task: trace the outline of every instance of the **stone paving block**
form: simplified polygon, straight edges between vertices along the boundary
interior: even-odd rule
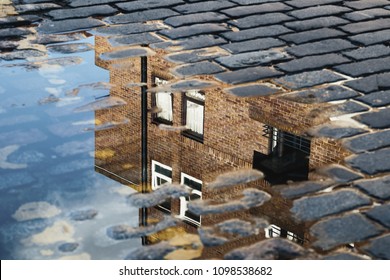
[[[58,250],[65,253],[72,252],[76,250],[79,246],[79,243],[71,242],[67,242],[69,243],[64,243],[58,246]]]
[[[277,2],[281,0],[231,0],[231,2],[232,2],[243,5],[262,4],[263,3]]]
[[[0,60],[5,60],[9,61],[19,59],[27,60],[26,59],[38,57],[42,57],[46,55],[46,52],[44,52],[37,50],[14,50],[10,52],[1,52],[0,55]]]
[[[81,19],[70,19],[58,21],[45,21],[40,24],[37,31],[48,34],[63,33],[73,31],[89,29],[96,27],[104,26],[106,24],[105,23],[97,19],[89,18],[85,18]]]
[[[180,91],[181,92],[193,89],[197,89],[198,90],[210,88],[214,87],[216,85],[212,82],[206,82],[201,80],[193,79],[191,80],[187,79],[187,80],[176,82],[171,84],[171,87],[172,91],[176,92]]]
[[[388,30],[383,30],[361,34],[349,37],[351,41],[360,43],[367,46],[370,45],[381,43],[385,43],[389,41],[390,39],[390,29],[386,29]]]
[[[250,15],[256,14],[258,15],[266,13],[275,12],[287,11],[292,9],[291,7],[286,5],[281,2],[272,3],[271,1],[271,3],[267,3],[258,5],[244,6],[235,7],[227,9],[221,10],[221,13],[223,13],[227,15],[232,18],[237,18]]]
[[[368,245],[362,248],[366,251],[366,252],[372,256],[373,256],[378,259],[389,260],[390,258],[390,235],[388,234],[372,240],[369,245]]]
[[[220,46],[234,54],[239,53],[250,52],[248,51],[264,50],[276,47],[280,47],[285,45],[286,44],[282,41],[278,39],[272,38],[258,38],[260,39],[256,39],[252,40],[232,43]]]
[[[382,91],[378,92],[375,92],[355,99],[361,101],[371,106],[372,107],[380,107],[385,106],[390,104],[390,91]]]
[[[339,81],[345,79],[340,75],[328,70],[321,70],[317,71],[313,71],[290,75],[286,75],[282,77],[275,80],[274,81],[279,84],[291,89],[299,89],[323,84],[328,83]]]
[[[275,186],[275,189],[279,191],[283,197],[289,199],[293,199],[301,197],[307,195],[312,194],[330,187],[334,182],[330,180],[327,180],[323,181],[308,181],[296,183],[286,186]]]
[[[282,70],[290,73],[321,69],[327,67],[345,63],[349,62],[348,59],[340,55],[331,53],[333,54],[318,55],[316,56],[309,56],[297,59],[287,62],[278,64],[276,67]]]
[[[261,84],[254,84],[256,85],[239,86],[226,89],[224,91],[228,93],[234,95],[238,97],[251,97],[268,96],[281,91],[276,88]]]
[[[34,33],[32,29],[28,28],[20,27],[16,28],[8,28],[0,29],[0,38],[13,37],[21,37],[33,34]]]
[[[29,25],[34,22],[40,21],[42,19],[40,16],[36,15],[25,15],[21,16],[17,15],[18,16],[14,16],[0,17],[0,27],[5,26],[10,26],[10,25],[14,27],[24,25]]]
[[[119,3],[115,5],[119,7],[119,8],[123,10],[128,12],[132,12],[140,10],[144,10],[156,8],[162,8],[186,3],[182,0],[166,0],[162,1],[148,0],[137,0],[139,1],[134,1],[123,3]]]
[[[359,170],[365,174],[374,175],[379,173],[388,172],[390,171],[390,161],[388,160],[390,156],[390,148],[386,148],[377,150],[347,157],[345,160],[348,165],[354,168]]]
[[[120,50],[104,53],[101,54],[100,57],[103,60],[117,60],[129,58],[138,57],[142,57],[154,55],[155,53],[150,50],[151,49],[141,48],[127,48],[129,49]]]
[[[15,7],[16,11],[20,14],[28,13],[39,12],[56,9],[61,8],[61,6],[57,4],[51,3],[39,3],[37,4],[29,4],[15,5]]]
[[[334,112],[332,113],[336,116],[339,115],[337,116],[348,114],[361,112],[368,111],[370,108],[367,106],[361,104],[352,100],[349,100],[347,101],[333,106]]]
[[[366,260],[369,259],[365,256],[358,255],[354,253],[348,252],[337,252],[325,256],[324,258],[323,256],[323,260]]]
[[[177,40],[174,42],[170,41],[168,42],[157,43],[150,46],[153,48],[157,48],[175,51],[180,50],[190,50],[216,46],[226,43],[226,40],[217,36],[209,35],[201,35],[199,36],[195,36],[181,40]]]
[[[377,206],[371,209],[365,213],[368,217],[378,222],[384,226],[390,229],[390,204],[388,203],[383,205]]]
[[[163,35],[171,39],[177,39],[189,37],[197,35],[219,33],[227,30],[227,27],[219,24],[207,23],[203,24],[195,24],[190,26],[186,26],[180,27],[173,29],[168,29],[160,31],[159,34]]]
[[[229,40],[234,42],[237,41],[243,41],[257,38],[270,37],[276,36],[292,32],[292,30],[287,28],[282,25],[271,25],[271,26],[252,28],[238,31],[234,31],[222,33],[219,35]]]
[[[324,5],[322,6],[318,6],[306,8],[299,10],[294,10],[288,14],[298,19],[304,19],[315,18],[325,16],[329,16],[336,15],[344,13],[349,12],[352,10],[346,7],[333,5]]]
[[[79,53],[89,51],[94,50],[94,45],[85,43],[68,43],[66,44],[59,44],[47,46],[47,49],[51,52],[55,52],[65,54],[75,53]]]
[[[246,247],[241,247],[233,250],[227,253],[224,257],[225,260],[277,260],[304,259],[309,260],[318,259],[318,255],[312,249],[308,249],[295,243],[296,242],[291,241],[286,238],[269,238],[271,239],[266,239]]]
[[[390,146],[390,130],[385,130],[367,134],[344,140],[342,145],[349,150],[355,153],[361,153],[387,147]]]
[[[341,30],[348,32],[352,34],[357,34],[361,33],[374,31],[384,29],[389,29],[390,27],[390,18],[385,18],[381,19],[377,19],[369,21],[366,21],[348,24],[340,27]]]
[[[308,133],[313,136],[318,137],[325,137],[335,139],[339,139],[353,136],[367,132],[367,130],[360,128],[352,127],[348,124],[343,125],[338,122],[336,123],[331,122],[318,126],[309,129]]]
[[[384,109],[370,112],[358,115],[359,116],[354,117],[354,119],[367,125],[372,128],[382,128],[380,129],[389,128],[390,126],[390,117],[389,119],[390,113],[390,108],[386,108]]]
[[[205,12],[218,11],[227,8],[231,7],[236,6],[236,4],[229,1],[221,0],[217,0],[219,1],[204,1],[196,3],[193,3],[176,6],[174,9],[179,12],[185,14],[201,12]]]
[[[159,42],[162,42],[163,40],[156,36],[149,33],[140,33],[138,34],[133,34],[122,36],[115,36],[110,38],[109,41],[112,46],[122,46],[141,45],[147,45]]]
[[[281,61],[289,58],[289,56],[285,53],[277,51],[271,51],[263,51],[251,52],[239,54],[232,55],[227,57],[223,57],[216,59],[217,62],[226,67],[230,69],[236,69],[254,66],[265,65],[271,63],[269,62]]]
[[[126,0],[68,0],[69,4],[67,4],[71,7],[76,7],[87,6],[98,5],[114,3],[128,1]]]
[[[45,44],[43,45],[49,44],[60,43],[73,41],[82,40],[86,38],[87,37],[83,34],[79,33],[75,33],[71,34],[38,34],[36,43],[41,44]]]
[[[293,202],[293,206],[290,211],[299,221],[311,221],[319,219],[330,215],[339,214],[349,210],[355,209],[363,206],[371,204],[371,200],[366,196],[352,190],[343,190],[333,191],[330,193],[313,196],[309,197],[305,197],[298,199]]]
[[[201,13],[184,15],[172,17],[170,17],[163,22],[174,27],[177,27],[187,25],[202,23],[208,22],[209,23],[216,22],[220,22],[224,21],[228,19],[229,18],[224,15],[219,13],[211,12],[204,12],[206,13]]]
[[[390,73],[385,73],[383,74],[373,75],[360,79],[349,81],[344,84],[345,85],[351,88],[364,93],[368,93],[381,90],[382,89],[386,89],[390,88]]]
[[[354,21],[360,21],[377,18],[389,16],[389,10],[381,8],[376,8],[374,9],[370,9],[343,14],[345,15],[343,17],[349,20]]]
[[[364,75],[374,74],[383,72],[388,71],[390,70],[390,57],[385,57],[383,58],[369,59],[362,61],[347,64],[336,66],[333,68],[337,71],[353,77],[358,77]]]
[[[108,5],[101,5],[99,6],[83,7],[71,9],[62,9],[52,10],[46,14],[53,18],[53,20],[60,20],[72,18],[85,18],[91,16],[104,16],[111,15],[117,12],[117,9],[115,9]]]
[[[363,175],[349,169],[344,166],[337,164],[332,164],[330,165],[329,165],[319,169],[318,172],[325,175],[333,180],[334,182],[339,183],[346,183],[354,181],[363,178]]]
[[[313,245],[324,250],[328,250],[338,246],[365,240],[371,237],[377,236],[383,232],[382,228],[376,225],[362,215],[357,213],[353,213],[349,214],[346,214],[342,216],[325,219],[317,223],[311,227],[310,232],[313,237],[317,238],[317,241]]]
[[[226,70],[217,64],[210,62],[199,62],[197,63],[180,66],[174,69],[173,70],[172,72],[177,75],[186,77],[198,75],[208,75],[218,73],[225,71]]]
[[[282,23],[284,22],[293,20],[293,18],[283,13],[269,13],[261,16],[254,15],[241,18],[239,18],[233,21],[229,21],[229,24],[233,25],[241,29],[250,28],[261,26],[265,26]]]
[[[224,53],[223,51],[218,48],[211,48],[207,49],[200,49],[192,51],[188,51],[184,52],[171,54],[164,57],[168,60],[175,63],[193,63],[202,61],[207,60],[211,61],[212,60],[221,57],[226,56],[229,54],[228,52]]]
[[[373,197],[384,200],[389,200],[390,198],[390,175],[389,175],[378,178],[372,179],[361,180],[354,182],[354,186],[358,188]]]
[[[137,23],[154,20],[162,20],[169,17],[179,15],[178,13],[170,9],[162,8],[161,9],[157,9],[147,10],[139,12],[129,13],[125,14],[121,14],[105,18],[104,20],[109,23],[116,24],[133,23]]]
[[[351,49],[355,49],[357,47],[348,41],[341,39],[328,39],[326,40],[318,41],[294,46],[286,48],[286,51],[298,57],[302,57],[312,55],[324,54],[329,53],[334,53],[345,50]]]
[[[123,35],[127,35],[141,33],[156,31],[160,30],[164,28],[162,25],[155,23],[157,24],[131,23],[129,24],[114,25],[110,26],[97,28],[91,33],[94,33],[98,35],[108,36],[112,36],[116,35],[118,36]]]
[[[345,4],[346,6],[359,10],[361,10],[375,7],[389,5],[390,3],[388,0],[362,0],[358,1],[346,1]]]
[[[320,17],[313,19],[303,20],[299,20],[290,22],[286,22],[285,25],[287,27],[293,29],[297,31],[304,31],[313,29],[317,29],[327,27],[332,27],[342,25],[350,22],[346,20],[339,17],[331,16],[328,17]]]
[[[230,72],[227,72],[215,75],[215,78],[225,83],[232,84],[240,84],[245,83],[252,82],[264,79],[268,79],[274,77],[281,76],[283,73],[275,70],[275,69],[268,67],[250,67],[252,68],[247,68]]]
[[[343,35],[347,34],[341,31],[329,28],[319,28],[321,29],[310,30],[308,31],[298,32],[281,36],[279,38],[285,41],[296,44],[309,43],[307,42],[317,41],[323,39],[338,37],[345,36]]]
[[[316,6],[321,5],[330,4],[343,2],[344,1],[336,0],[293,0],[291,1],[287,1],[287,4],[294,7],[299,8],[304,8],[312,6]]]
[[[362,47],[358,49],[350,51],[343,52],[343,55],[356,60],[363,60],[367,59],[380,57],[385,56],[389,56],[390,54],[390,47],[381,44],[379,45],[375,45],[366,47]]]
[[[355,97],[360,95],[357,92],[338,85],[332,85],[322,88],[317,88],[296,92],[289,94],[284,97],[285,99],[292,100],[297,102],[311,104],[316,103],[327,102],[346,99]]]

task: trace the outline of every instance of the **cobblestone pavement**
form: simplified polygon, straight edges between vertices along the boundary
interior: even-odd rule
[[[209,74],[231,94],[238,96],[258,96],[279,95],[297,102],[319,103],[348,100],[350,107],[344,111],[345,116],[331,119],[320,127],[314,128],[315,137],[334,137],[353,154],[340,163],[324,171],[331,183],[307,182],[279,187],[284,196],[294,199],[293,213],[298,220],[315,221],[310,232],[316,239],[313,247],[327,251],[326,259],[389,258],[390,246],[389,200],[390,196],[390,140],[390,50],[388,46],[390,38],[390,0],[291,0],[287,1],[271,0],[246,0],[212,1],[186,0],[146,0],[132,1],[110,0],[79,0],[57,1],[33,0],[13,0],[14,8],[4,3],[2,9],[15,14],[0,19],[0,60],[44,56],[47,49],[19,48],[19,40],[28,40],[32,44],[44,44],[72,40],[81,35],[53,35],[82,30],[93,30],[98,34],[108,36],[112,46],[141,46],[151,52],[162,49],[171,53],[165,58],[176,63],[175,75],[186,78]],[[354,243],[355,253],[345,252],[338,245]],[[343,125],[337,125],[338,118],[349,120]]]

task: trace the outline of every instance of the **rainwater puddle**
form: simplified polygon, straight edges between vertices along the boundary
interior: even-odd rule
[[[164,45],[161,39],[142,32],[167,28],[161,24],[153,22],[104,27],[99,30],[56,35],[43,35],[38,32],[64,32],[82,23],[89,27],[105,25],[101,20],[88,18],[83,20],[44,21],[39,28],[4,30],[24,34],[26,39],[5,41],[0,59],[0,237],[0,259],[183,259],[318,258],[314,251],[300,246],[308,240],[307,229],[289,215],[292,202],[280,196],[269,183],[284,184],[290,179],[300,181],[308,179],[308,155],[295,150],[282,159],[273,156],[267,148],[275,150],[277,130],[250,117],[252,106],[230,95],[222,95],[224,87],[218,81],[197,74],[209,69],[211,63],[201,62],[194,68],[174,65],[175,61],[201,61],[219,54],[219,50],[181,53],[175,60],[170,52],[186,50],[186,45],[162,49],[143,46],[143,41]],[[252,168],[265,169],[270,175],[265,181],[263,173]],[[190,42],[203,41],[201,36]]]
[[[119,223],[134,226],[138,226],[138,208],[127,205],[126,198],[134,190],[95,171],[95,115],[94,110],[103,108],[106,104],[86,110],[76,110],[105,99],[110,89],[101,85],[109,82],[109,72],[95,65],[95,53],[93,49],[65,54],[52,45],[49,49],[48,56],[34,61],[20,60],[0,61],[0,191],[1,195],[0,212],[0,259],[59,259],[63,258],[88,259],[123,259],[130,249],[139,247],[141,243],[140,239],[124,240],[113,240],[106,235],[105,228]],[[83,46],[94,46],[94,37],[90,36],[76,42]]]

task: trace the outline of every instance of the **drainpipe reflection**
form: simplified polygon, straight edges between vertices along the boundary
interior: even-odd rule
[[[148,191],[147,186],[147,178],[148,180],[147,173],[147,84],[147,57],[141,57],[141,83],[143,84],[141,87],[141,146],[142,144],[141,151],[141,158],[142,172],[141,177],[142,189],[142,193],[146,193]],[[141,226],[147,226],[147,208],[143,207],[141,210]],[[143,236],[142,241],[142,245],[147,245],[147,238]]]

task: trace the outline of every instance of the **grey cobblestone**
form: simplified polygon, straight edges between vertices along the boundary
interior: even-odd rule
[[[341,32],[341,31],[329,28],[322,28],[318,29],[288,34],[278,37],[288,42],[291,42],[295,44],[299,44],[306,43],[323,39],[338,37],[344,36],[347,33]]]
[[[311,229],[311,233],[317,240],[314,244],[315,246],[325,250],[331,249],[337,246],[344,245],[365,240],[371,237],[377,236],[383,232],[383,229],[377,226],[362,215],[360,214],[354,213],[352,214],[347,214],[340,217],[336,217],[323,220],[315,224]]]
[[[281,47],[285,45],[286,44],[282,41],[274,38],[259,38],[261,39],[256,39],[252,40],[233,43],[232,43],[220,46],[234,54],[239,53],[250,52],[248,51],[264,50],[276,47]]]
[[[268,67],[253,67],[251,68],[247,68],[239,70],[228,72],[223,73],[215,75],[216,78],[221,81],[230,84],[238,84],[257,81],[260,80],[275,77],[284,74],[272,68]]]
[[[275,82],[288,88],[292,89],[296,89],[307,88],[313,86],[339,81],[345,79],[340,75],[328,70],[320,70],[318,71],[310,71],[297,74],[289,75],[285,75],[280,78],[275,80]]]
[[[318,17],[314,19],[303,20],[288,22],[285,23],[285,26],[289,28],[293,29],[297,31],[302,31],[316,29],[327,27],[332,27],[342,25],[348,23],[349,21],[338,17],[332,16],[328,16],[330,17]]]
[[[236,41],[243,41],[257,38],[270,37],[288,33],[293,31],[292,30],[287,28],[282,25],[272,25],[270,26],[253,28],[249,29],[242,30],[234,32],[227,32],[220,34],[220,35],[228,40],[235,42]]]
[[[355,168],[366,174],[370,175],[374,175],[379,173],[390,172],[390,162],[387,160],[390,156],[390,148],[385,148],[383,149],[377,150],[370,152],[363,153],[358,155],[351,156],[346,159],[347,164],[354,168]]]
[[[347,189],[330,192],[332,193],[302,198],[294,201],[291,211],[295,217],[301,221],[310,221],[317,220],[326,216],[337,214],[363,206],[371,204],[371,200],[367,197],[356,192]]]
[[[343,146],[355,153],[360,153],[390,146],[390,130],[384,130],[372,133],[359,136],[353,138],[347,139],[343,142]]]
[[[390,259],[390,236],[389,234],[372,240],[370,244],[364,247],[364,250],[371,255],[379,259],[383,259],[387,260]]]
[[[390,187],[389,189],[390,181],[390,175],[389,175],[378,178],[372,179],[361,180],[354,182],[354,186],[374,197],[380,199],[385,200],[389,200],[390,198]]]
[[[277,68],[287,72],[300,72],[309,70],[313,70],[322,69],[331,66],[346,63],[350,60],[340,55],[331,53],[331,54],[320,55],[314,56],[309,56],[293,60],[288,62],[282,63],[277,65]]]
[[[356,48],[356,46],[345,40],[341,39],[328,39],[325,40],[298,45],[287,48],[286,51],[298,57],[303,57],[311,55],[316,55],[330,53],[335,53],[339,51]]]

